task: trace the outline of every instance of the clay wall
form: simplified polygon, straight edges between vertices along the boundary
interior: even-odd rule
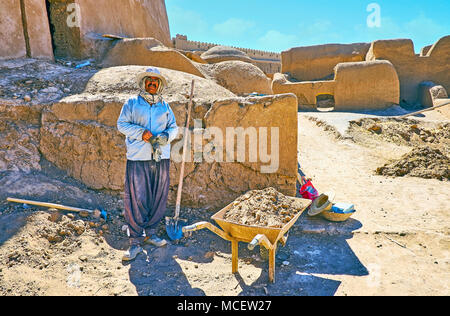
[[[165,3],[165,0],[145,0],[141,1],[135,0],[74,0],[80,6],[81,12],[81,37],[92,32],[102,34],[106,33],[136,38],[148,37],[152,37],[157,39],[167,46],[171,46],[170,33]]]
[[[399,82],[397,74],[392,64],[387,61],[375,61],[373,62],[364,62],[342,63],[338,64],[335,68],[334,80],[320,81],[289,82],[285,75],[281,74],[275,74],[272,86],[274,93],[293,93],[297,96],[299,104],[299,109],[310,109],[312,105],[317,105],[317,95],[333,95],[335,99],[335,110],[383,109],[399,103]]]
[[[164,95],[174,111],[178,126],[184,126],[187,114],[187,99],[182,95],[194,77],[196,81],[195,104],[191,125],[194,127],[193,119],[198,119],[201,126],[191,130],[191,151],[190,158],[186,165],[183,195],[183,205],[195,207],[211,206],[218,207],[225,206],[243,193],[251,189],[261,189],[271,186],[285,194],[295,195],[297,166],[297,98],[292,94],[260,97],[240,98],[209,80],[177,71],[161,69],[170,84]],[[65,98],[59,102],[47,106],[42,112],[39,136],[39,149],[43,156],[73,177],[95,189],[123,190],[126,160],[125,137],[117,131],[116,123],[123,104],[133,93],[134,85],[133,81],[137,74],[146,68],[141,66],[124,66],[104,69],[91,79],[83,93]],[[181,135],[172,145],[170,204],[175,202],[181,162],[173,157],[180,154],[182,140]],[[238,146],[239,137],[229,133],[228,128],[241,128],[251,135],[254,131],[257,142],[253,142],[246,136],[244,147]],[[208,160],[204,153],[221,153],[223,159]],[[249,150],[257,143],[256,159],[252,160]],[[244,159],[239,159],[239,151],[243,147]],[[208,136],[208,132],[222,133],[223,139],[216,134]],[[234,155],[229,155],[228,145],[234,150]],[[200,142],[196,141],[196,135],[205,136],[200,138]],[[262,144],[261,139],[266,139],[266,147]],[[203,147],[202,152],[197,149],[199,144]],[[266,155],[271,156],[268,161]]]
[[[255,61],[255,65],[256,65],[263,71],[268,74],[273,74],[281,71],[281,56],[279,53],[243,48],[231,46],[243,52],[244,52],[251,58]],[[188,40],[187,36],[178,34],[172,39],[173,43],[173,46],[177,49],[185,51],[204,52],[216,46],[221,46],[218,44],[201,42]]]
[[[335,81],[331,80],[327,81],[308,81],[296,83],[290,82],[287,79],[284,74],[276,73],[274,77],[272,84],[272,88],[275,94],[282,93],[293,93],[297,96],[299,109],[307,109],[311,108],[311,105],[316,105],[316,98],[318,95],[327,94],[334,95],[335,87]]]
[[[415,54],[413,41],[408,39],[388,40],[382,40],[373,42],[367,56],[367,60],[389,60],[394,66],[398,74],[400,81],[400,89],[401,101],[410,104],[414,104],[418,102],[418,92],[419,84],[424,81],[430,81],[443,86],[446,90],[450,90],[450,35],[442,38],[430,48],[425,56],[419,56]]]
[[[289,75],[299,81],[323,80],[333,76],[334,68],[338,63],[364,61],[370,44],[362,43],[354,44],[331,44],[303,47],[298,47],[282,52],[281,56],[282,68],[281,73],[289,73]]]
[[[288,195],[295,196],[297,144],[297,101],[293,94],[256,100],[244,106],[239,99],[228,99],[213,103],[205,121],[205,128],[211,127],[218,128],[225,136],[228,127],[236,127],[237,117],[241,128],[255,128],[259,139],[261,131],[260,127],[267,127],[268,146],[270,154],[272,137],[271,127],[278,127],[280,144],[279,171],[271,173],[261,173],[262,164],[259,154],[255,163],[249,161],[249,142],[245,150],[247,162],[195,162],[195,147],[191,148],[190,161],[186,165],[183,199],[183,205],[199,207],[210,206],[221,207],[225,206],[243,193],[251,189],[261,189],[271,186]],[[116,123],[122,104],[113,102],[105,103],[99,101],[75,105],[63,103],[54,105],[42,114],[42,120],[40,150],[45,157],[75,178],[96,189],[123,190],[125,170],[125,157],[124,136],[117,132]],[[181,164],[172,160],[170,173],[171,187],[169,202],[174,205]],[[172,103],[172,106],[180,126],[185,119],[185,104]],[[73,115],[67,113],[69,109],[78,113]],[[223,145],[224,151],[227,146],[228,138]],[[204,141],[201,145],[206,146],[208,142]],[[195,141],[192,135],[191,142]]]
[[[102,34],[111,34],[129,37],[152,37],[157,39],[167,46],[172,45],[166,8],[164,0],[66,0],[3,0],[0,4],[0,38],[3,44],[0,48],[0,59],[31,57],[36,58],[53,58],[53,47],[57,57],[88,58],[101,58],[104,53],[110,46],[112,41],[102,38]]]
[[[399,80],[395,69],[391,63],[387,61],[377,61],[373,62],[365,62],[343,63],[336,65],[335,85],[335,110],[341,110],[370,109],[383,109],[399,103]]]
[[[45,0],[3,0],[0,3],[0,41],[3,45],[0,45],[0,59],[9,59],[29,57],[36,58],[53,59],[53,53]]]

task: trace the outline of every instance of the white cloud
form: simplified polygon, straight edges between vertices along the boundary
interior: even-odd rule
[[[172,6],[169,17],[169,23],[171,30],[175,29],[179,30],[183,30],[182,33],[193,37],[199,37],[203,35],[209,29],[208,24],[202,16],[196,12],[187,10],[183,10],[182,8],[176,6]]]
[[[265,34],[257,40],[266,47],[266,50],[274,51],[278,51],[278,52],[282,51],[287,50],[293,47],[298,46],[299,42],[298,41],[298,37],[295,35],[282,33],[276,30],[270,30]]]
[[[418,37],[428,38],[432,34],[445,34],[445,28],[440,25],[431,19],[426,17],[424,14],[420,14],[418,17],[406,23],[405,23],[404,27],[406,32],[414,35]]]
[[[375,40],[386,39],[407,38],[413,40],[416,52],[420,51],[421,47],[434,43],[439,38],[431,38],[432,34],[435,36],[443,36],[447,34],[446,29],[433,20],[427,17],[422,13],[418,16],[410,21],[398,22],[388,16],[381,16],[381,28],[370,28],[365,25],[360,24],[355,27],[355,35],[367,42]]]
[[[317,19],[312,23],[301,23],[298,25],[299,31],[299,38],[301,42],[301,46],[316,45],[342,41],[343,37],[342,30],[337,30],[333,25],[331,21],[322,19]]]
[[[235,18],[231,18],[226,21],[222,23],[214,25],[213,29],[218,35],[226,37],[239,37],[246,34],[247,32],[255,26],[255,22]]]

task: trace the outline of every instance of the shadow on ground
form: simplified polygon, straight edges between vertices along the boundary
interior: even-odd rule
[[[353,237],[351,231],[361,226],[358,221],[353,220],[346,226],[349,233],[330,235],[326,234],[304,233],[300,222],[291,230],[286,247],[280,247],[277,253],[275,277],[276,283],[270,284],[268,278],[268,262],[254,259],[259,256],[258,246],[254,251],[247,250],[247,243],[239,243],[239,254],[240,264],[248,264],[262,270],[261,275],[251,284],[246,283],[243,276],[239,272],[233,276],[242,290],[238,296],[334,296],[342,282],[330,278],[331,275],[367,276],[368,272],[348,244],[347,240]],[[212,258],[204,257],[207,252],[218,252],[231,256],[231,243],[222,239],[209,231],[205,230],[197,232],[191,237],[177,244],[171,243],[166,247],[158,249],[150,246],[145,246],[145,253],[138,256],[136,260],[125,265],[130,267],[130,280],[136,288],[138,294],[144,296],[150,295],[165,296],[202,296],[206,295],[203,289],[194,287],[187,278],[177,260],[190,261],[199,265],[212,262]],[[110,244],[114,248],[125,249],[126,245]],[[231,262],[230,265],[217,268],[229,270],[231,276]],[[210,279],[214,280],[215,276],[211,274]],[[189,222],[196,222],[194,217]],[[217,286],[221,286],[219,280]]]
[[[333,296],[340,286],[340,281],[334,280],[329,275],[340,275],[363,276],[369,273],[346,242],[352,238],[352,231],[362,226],[357,220],[350,220],[345,223],[330,223],[323,220],[308,219],[305,212],[290,231],[288,241],[285,247],[280,247],[277,255],[275,283],[271,285],[268,280],[268,263],[260,260],[258,247],[253,251],[247,250],[247,243],[240,243],[239,248],[240,264],[253,266],[263,272],[249,285],[246,275],[234,274],[235,283],[242,290],[236,294],[242,296],[261,296],[265,295],[280,296],[310,296],[314,295]],[[189,261],[198,265],[210,263],[215,259],[205,255],[209,252],[221,253],[231,258],[231,243],[222,239],[210,231],[203,230],[195,233],[188,239],[184,239],[178,243],[170,243],[167,247],[158,249],[150,246],[145,246],[145,253],[140,255],[135,261],[124,265],[129,268],[129,280],[135,287],[138,295],[145,296],[206,296],[205,289],[188,279],[178,261]],[[74,184],[70,185],[50,180],[40,175],[36,178],[21,175],[4,177],[3,188],[9,188],[1,194],[3,198],[12,193],[21,197],[47,200],[47,196],[37,195],[26,195],[14,187],[26,184],[32,187],[39,185],[39,193],[48,192],[50,201],[61,200],[81,207],[89,197],[93,204],[98,202],[111,210],[108,220],[109,230],[104,236],[106,243],[115,250],[125,251],[128,245],[127,237],[121,230],[123,223],[117,203],[118,197],[110,198],[103,194],[86,191]],[[26,223],[32,211],[23,209],[22,205],[8,205],[3,205],[10,210],[0,216],[0,246],[17,234]],[[204,210],[183,210],[182,214],[191,223],[208,220],[212,214]],[[307,227],[317,229],[336,232],[334,234],[320,233],[306,233]],[[231,262],[223,266],[218,265],[219,272],[231,272]],[[211,282],[217,282],[218,295],[221,295],[221,283],[215,279],[216,275],[210,275]],[[160,235],[166,238],[164,225],[160,225]],[[173,210],[169,209],[166,214],[171,217]]]

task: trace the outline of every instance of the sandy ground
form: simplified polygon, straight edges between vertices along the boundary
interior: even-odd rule
[[[0,173],[0,295],[220,295],[238,296],[265,295],[450,295],[449,252],[450,248],[448,195],[450,191],[450,182],[409,177],[393,178],[375,175],[375,170],[391,159],[398,159],[412,148],[370,138],[363,141],[349,137],[337,138],[330,127],[319,126],[304,113],[299,113],[299,159],[302,171],[309,177],[320,192],[335,191],[335,202],[354,202],[357,213],[346,223],[331,223],[319,218],[308,218],[305,213],[290,231],[287,245],[277,252],[276,283],[268,283],[268,264],[261,259],[258,250],[249,251],[246,244],[240,243],[239,274],[231,274],[231,244],[208,231],[195,232],[191,237],[158,249],[148,245],[133,263],[123,264],[120,257],[128,244],[122,229],[123,223],[121,197],[90,190],[51,167],[46,165],[42,172],[29,174],[15,173]],[[94,217],[84,218],[66,213],[61,216],[51,216],[53,212],[40,208],[25,208],[21,205],[12,205],[4,201],[8,195],[90,208],[101,206],[110,212],[107,222]],[[188,218],[190,223],[209,219],[213,213],[204,210],[182,209],[182,217]]]

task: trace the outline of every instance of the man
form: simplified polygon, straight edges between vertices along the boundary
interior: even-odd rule
[[[141,91],[139,95],[131,98],[124,104],[117,123],[118,130],[126,136],[127,158],[124,204],[125,212],[125,219],[128,225],[128,235],[130,239],[130,247],[123,257],[124,262],[134,260],[142,250],[141,243],[149,244],[159,247],[165,246],[167,242],[156,235],[158,225],[165,214],[169,188],[169,174],[171,143],[177,136],[178,130],[174,114],[168,103],[162,99],[161,92],[167,85],[167,81],[156,68],[151,68],[137,77],[137,83]]]

